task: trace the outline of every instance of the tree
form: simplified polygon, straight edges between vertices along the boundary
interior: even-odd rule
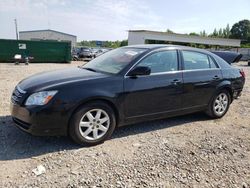
[[[216,37],[218,36],[218,32],[217,32],[216,28],[215,28],[211,36]]]
[[[198,33],[192,32],[188,34],[191,36],[200,36]]]
[[[167,28],[166,33],[173,34],[174,32],[172,30],[168,29]]]
[[[200,36],[206,37],[207,35],[207,34],[205,30],[204,30],[200,32]]]
[[[230,27],[228,23],[226,27],[224,30],[225,32],[224,31],[224,36],[225,38],[229,38],[231,34],[230,29]]]
[[[218,36],[220,37],[224,37],[223,34],[222,28],[220,28],[218,32]]]
[[[120,47],[125,46],[129,45],[128,44],[128,40],[122,40],[120,43]]]
[[[250,43],[250,21],[248,20],[242,20],[238,22],[233,25],[231,31],[231,36],[229,37],[234,38],[241,39],[242,41],[242,43]]]

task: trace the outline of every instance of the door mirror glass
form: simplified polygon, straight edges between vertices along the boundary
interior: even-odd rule
[[[137,67],[136,67],[128,73],[128,76],[135,76],[146,75],[150,75],[151,71],[152,70],[148,67],[144,66],[139,66]]]

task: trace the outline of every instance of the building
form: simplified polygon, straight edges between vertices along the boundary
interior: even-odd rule
[[[49,30],[42,30],[24,31],[20,31],[19,34],[19,39],[22,40],[31,40],[35,41],[44,40],[61,41],[66,42],[71,42],[71,46],[74,47],[76,46],[77,37],[74,35],[69,34],[53,30],[47,29]]]
[[[128,45],[132,45],[150,43],[150,41],[163,41],[168,43],[169,42],[180,44],[186,44],[191,43],[207,45],[221,46],[240,47],[241,40],[237,39],[216,38],[208,37],[195,36],[183,34],[179,34],[163,32],[144,30],[129,30],[128,37]]]

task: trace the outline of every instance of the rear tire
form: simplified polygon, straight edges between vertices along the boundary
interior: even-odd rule
[[[77,110],[74,114],[70,122],[69,130],[69,134],[72,140],[78,144],[87,146],[96,145],[102,143],[111,136],[116,126],[116,120],[113,109],[108,105],[101,101],[99,102],[95,102],[84,105]]]
[[[231,98],[230,93],[226,90],[222,90],[218,92],[214,95],[214,96],[210,102],[206,111],[206,114],[212,118],[222,118],[227,112],[231,103]]]

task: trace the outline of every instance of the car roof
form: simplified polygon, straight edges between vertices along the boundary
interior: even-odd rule
[[[198,52],[206,54],[211,56],[217,59],[217,61],[220,65],[222,67],[226,67],[227,69],[229,64],[218,55],[207,50],[203,49],[195,48],[187,46],[176,45],[168,44],[144,44],[142,45],[132,45],[124,47],[125,48],[134,48],[149,49],[147,50],[151,51],[163,48],[168,49],[166,48],[176,49],[185,50],[189,50]]]
[[[166,47],[172,47],[177,45],[167,45],[161,44],[163,45],[159,44],[141,44],[139,45],[131,45],[123,47],[125,48],[139,48],[150,49],[154,49]]]
[[[168,44],[143,44],[141,45],[132,45],[124,47],[126,48],[141,48],[153,50],[155,49],[166,48],[182,49],[185,50],[183,49],[190,50],[198,51],[202,52],[209,53],[209,51],[203,49],[195,48],[187,46],[176,45]]]

